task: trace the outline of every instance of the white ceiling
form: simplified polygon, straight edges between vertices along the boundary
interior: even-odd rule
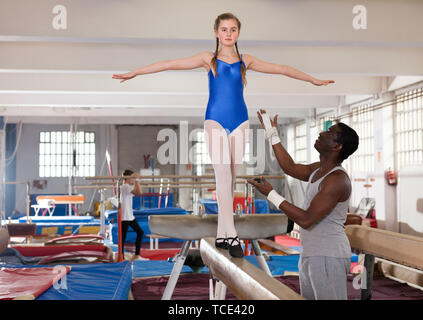
[[[219,13],[231,11],[241,19],[242,25],[239,47],[242,53],[248,53],[265,61],[288,65],[322,79],[334,79],[336,84],[325,87],[319,87],[280,75],[271,75],[248,71],[245,97],[251,120],[256,122],[255,111],[264,107],[288,121],[328,111],[367,97],[423,80],[423,24],[420,14],[423,10],[423,1],[409,0],[366,1],[367,17],[367,30],[355,30],[352,26],[354,1],[347,0],[255,1],[205,1],[192,0],[186,1],[72,0],[60,1],[67,8],[67,30],[55,30],[52,26],[54,1],[1,1],[0,7],[0,115],[8,116],[8,122],[63,123],[74,121],[87,123],[177,124],[181,119],[201,124],[208,98],[208,84],[205,70],[171,71],[137,77],[122,84],[112,78],[112,74],[125,72],[158,61],[192,56],[200,51],[214,51],[213,20]]]

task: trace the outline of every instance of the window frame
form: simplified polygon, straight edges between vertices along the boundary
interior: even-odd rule
[[[357,133],[360,138],[358,149],[350,156],[350,163],[352,172],[365,172],[370,173],[375,171],[375,150],[374,127],[374,111],[372,102],[368,102],[357,105],[351,107],[351,126]]]
[[[395,164],[396,169],[400,169],[411,166],[419,165],[423,165],[423,88],[421,87],[400,93],[395,96],[394,113],[393,119],[394,123],[394,142]]]
[[[62,130],[44,130],[39,132],[38,139],[38,176],[41,178],[67,178],[71,176],[81,177],[90,176],[95,176],[96,166],[96,135],[94,131],[78,131],[74,133]],[[76,165],[73,167],[73,150],[75,150],[75,157]]]

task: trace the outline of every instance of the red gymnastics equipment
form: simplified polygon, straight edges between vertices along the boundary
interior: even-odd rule
[[[80,251],[89,251],[106,252],[107,248],[104,244],[89,244],[87,245],[69,245],[47,246],[36,246],[30,245],[26,246],[22,245],[18,246],[13,246],[13,249],[17,250],[22,256],[29,257],[39,257],[50,256],[60,254],[65,252]]]
[[[119,206],[117,214],[118,220],[118,255],[117,262],[121,262],[123,261],[122,242],[122,237],[121,214],[121,206],[119,202]]]
[[[95,260],[90,262],[112,262],[112,255],[104,251],[98,251],[94,250],[92,251],[83,249],[85,250],[79,250],[81,251],[76,250],[68,252],[64,252],[54,255],[48,256],[42,259],[38,263],[39,265],[50,264],[55,263],[56,264],[60,262],[63,263],[68,263],[71,261],[78,261],[85,260],[90,258]]]
[[[66,275],[72,268],[68,266],[62,266],[59,268],[55,267],[37,268],[1,268],[0,277],[0,299],[4,300],[21,299],[34,299],[36,298]]]
[[[101,236],[100,235],[88,234],[82,234],[80,235],[63,236],[61,237],[55,238],[50,240],[45,243],[46,246],[50,245],[69,244],[92,244],[99,243],[105,239]]]

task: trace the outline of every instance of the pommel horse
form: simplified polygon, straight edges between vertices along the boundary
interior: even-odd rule
[[[199,215],[149,215],[149,226],[152,233],[163,236],[185,240],[178,254],[161,300],[170,300],[186,258],[192,241],[201,239],[200,251],[202,257],[206,264],[211,261],[204,257],[205,252],[211,252],[212,240],[203,238],[210,238],[216,237],[218,215],[197,216]],[[251,240],[253,249],[262,271],[249,264],[254,268],[262,272],[261,278],[264,275],[272,280],[278,281],[272,278],[271,273],[258,245],[257,239],[265,238],[291,232],[294,223],[284,214],[257,214],[253,215],[234,216],[235,227],[239,238],[243,240]],[[240,260],[250,264],[242,258],[231,258],[226,257],[221,263],[232,264],[232,260]],[[208,266],[211,271],[216,270],[214,266]],[[271,297],[271,293],[266,293],[263,297]],[[290,297],[302,298],[294,294]],[[250,274],[250,276],[243,277],[252,279]],[[218,250],[214,247],[214,251]]]

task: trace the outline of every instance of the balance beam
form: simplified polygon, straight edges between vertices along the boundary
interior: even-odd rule
[[[423,238],[368,227],[359,225],[346,225],[345,232],[349,240],[352,249],[365,254],[364,262],[365,274],[361,276],[366,285],[361,290],[361,300],[370,300],[372,296],[372,285],[375,257],[377,257],[419,270],[423,270],[423,257],[421,253],[423,252]]]
[[[163,300],[170,300],[186,258],[192,241],[201,239],[207,237],[216,237],[218,216],[216,215],[199,216],[195,215],[149,215],[149,225],[151,233],[171,238],[183,239],[184,242],[177,256],[169,279],[162,297]],[[236,230],[240,239],[245,239],[252,240],[253,247],[258,262],[263,270],[271,274],[267,264],[262,254],[256,239],[265,238],[291,232],[294,223],[284,214],[256,214],[254,215],[234,216],[234,221]]]
[[[363,253],[372,255],[378,257],[420,270],[423,270],[423,238],[394,232],[357,225],[345,225],[345,231],[350,243],[352,249],[358,250]]]
[[[230,256],[228,250],[224,250],[216,249],[214,242],[216,238],[202,238],[200,244],[200,253],[203,261],[208,267],[213,275],[215,276],[227,286],[238,299],[245,300],[304,300],[304,298],[262,270],[257,268],[243,258],[234,258]]]
[[[216,214],[203,217],[195,215],[149,215],[149,225],[151,233],[172,238],[188,240],[198,240],[207,237],[216,237],[218,216]],[[277,235],[288,233],[292,230],[292,225],[286,215],[282,214],[256,214],[240,216],[234,215],[235,228],[239,238],[249,240],[265,238]]]

